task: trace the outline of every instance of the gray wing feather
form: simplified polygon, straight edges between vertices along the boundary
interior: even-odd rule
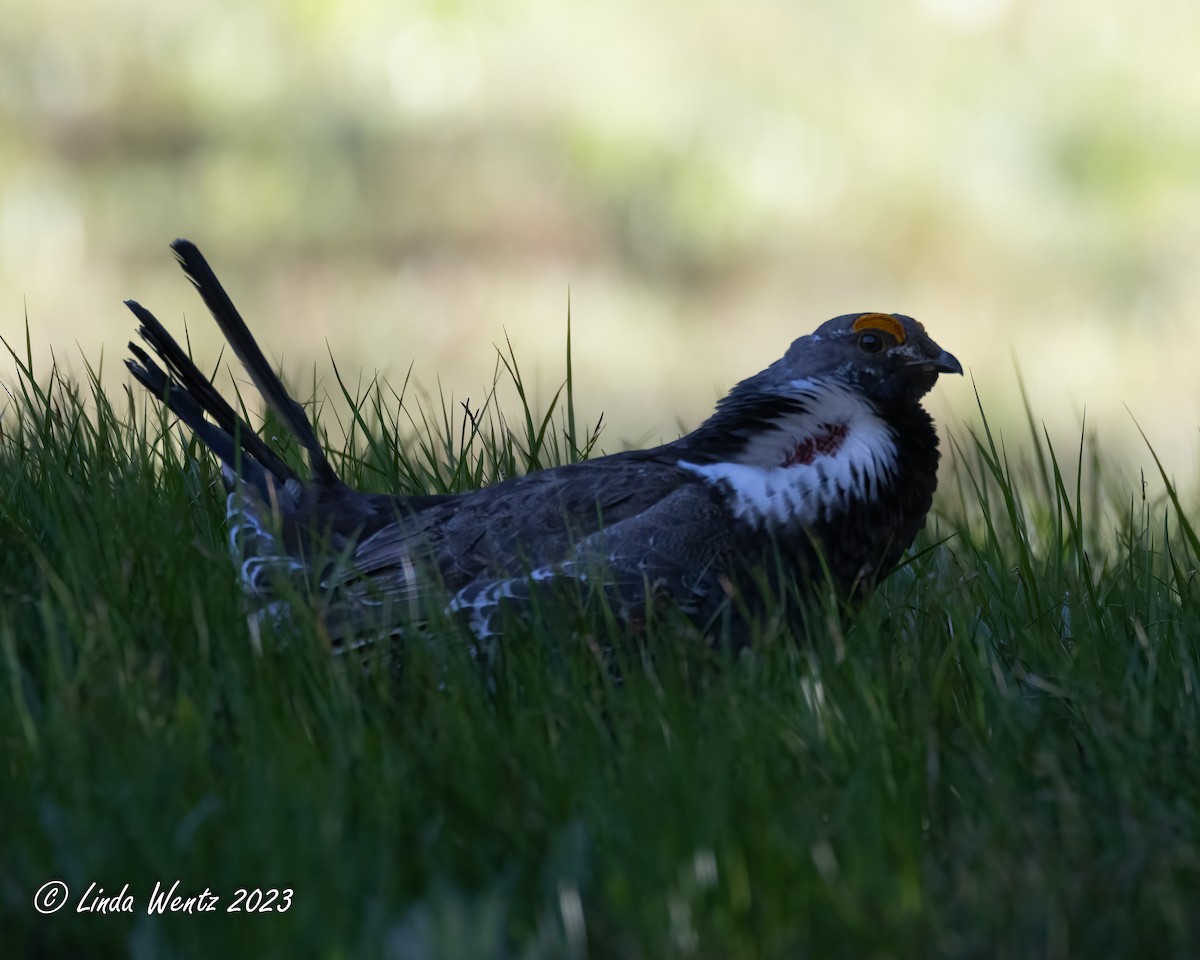
[[[598,589],[619,615],[635,614],[661,597],[671,597],[682,609],[694,611],[710,607],[721,590],[720,578],[728,546],[722,509],[704,489],[691,485],[676,490],[645,511],[598,531],[581,541],[562,562],[533,569],[528,575],[475,581],[454,593],[448,611],[466,615],[473,633],[482,638],[500,633],[496,619],[506,608],[516,611],[536,603],[546,605],[568,592],[588,588]]]
[[[622,610],[633,610],[661,596],[670,596],[687,609],[701,608],[719,588],[717,575],[729,546],[728,516],[710,488],[668,462],[617,456],[595,470],[592,463],[549,470],[499,483],[465,498],[433,503],[414,513],[402,498],[394,501],[394,516],[355,543],[350,537],[345,550],[320,573],[330,636],[362,626],[363,615],[385,607],[395,617],[418,623],[435,609],[465,616],[471,628],[482,637],[496,630],[496,614],[505,607],[525,609],[567,589],[597,589]],[[260,550],[241,552],[279,557],[285,552],[259,539]],[[274,563],[273,574],[295,573]]]

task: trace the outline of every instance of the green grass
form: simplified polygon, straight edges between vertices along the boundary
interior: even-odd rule
[[[601,664],[586,639],[540,623],[508,639],[494,668],[483,671],[454,638],[404,647],[398,671],[327,658],[311,621],[252,646],[222,536],[223,495],[215,468],[152,402],[103,396],[93,373],[81,384],[29,375],[30,357],[17,356],[27,369],[9,389],[0,442],[0,746],[6,775],[0,797],[0,923],[7,956],[641,957],[1040,956],[1195,955],[1200,900],[1197,538],[1169,487],[1159,503],[1110,481],[1101,451],[1053,451],[1033,417],[1019,457],[986,430],[948,442],[939,505],[914,554],[852,621],[828,613],[800,645],[776,635],[741,657],[706,649],[686,626],[661,622]],[[468,410],[438,401],[422,405],[381,383],[350,389],[322,417],[344,441],[335,463],[350,482],[375,489],[454,490],[597,450],[595,431],[578,432],[571,377],[544,419],[524,403],[510,422],[491,399]],[[147,916],[146,903],[157,880],[192,894],[210,888],[224,911],[238,887],[292,889],[287,913]],[[135,897],[132,916],[73,912],[90,882]],[[33,911],[34,891],[53,878],[70,885],[68,908],[49,917]],[[511,350],[500,369],[526,397]]]

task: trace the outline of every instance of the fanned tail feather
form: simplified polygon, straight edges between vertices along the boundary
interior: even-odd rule
[[[202,254],[192,242],[185,239],[177,239],[170,245],[186,275],[199,292],[238,359],[243,363],[253,382],[271,410],[300,441],[309,455],[314,480],[320,483],[334,483],[336,476],[302,407],[290,395],[271,367],[238,311]]]
[[[301,478],[276,451],[272,450],[217,389],[152,312],[131,299],[125,303],[139,321],[138,334],[150,350],[130,341],[131,358],[125,362],[134,378],[163,401],[221,461],[223,475],[231,491],[227,501],[229,546],[243,589],[253,608],[251,623],[255,629],[264,617],[276,618],[287,609],[278,599],[281,580],[286,579],[299,589],[305,586],[307,566],[281,539],[280,521],[300,513],[306,494]],[[191,242],[179,239],[171,245],[187,275],[199,291],[238,358],[242,361],[271,410],[307,449],[317,486],[339,483],[302,408],[288,394],[203,256]]]

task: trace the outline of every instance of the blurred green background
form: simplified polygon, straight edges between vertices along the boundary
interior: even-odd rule
[[[607,0],[398,3],[383,0],[159,3],[142,0],[10,0],[0,21],[0,334],[21,343],[27,316],[38,366],[99,360],[113,389],[128,380],[119,362],[133,324],[119,301],[134,295],[176,330],[186,316],[194,350],[211,367],[220,344],[165,245],[179,234],[199,243],[266,346],[305,394],[332,354],[343,371],[414,375],[430,389],[481,400],[506,331],[527,373],[548,393],[560,380],[569,294],[578,386],[588,420],[606,412],[605,449],[670,437],[701,420],[724,389],[777,357],[789,341],[834,314],[868,309],[912,313],[969,368],[990,415],[1012,424],[1021,418],[1018,365],[1037,415],[1068,443],[1084,411],[1106,448],[1146,464],[1126,403],[1174,470],[1190,477],[1196,456],[1200,234],[1200,6],[1190,0],[1136,4],[1123,0],[843,0],[820,3]],[[971,381],[939,385],[930,408],[950,426],[972,417]]]

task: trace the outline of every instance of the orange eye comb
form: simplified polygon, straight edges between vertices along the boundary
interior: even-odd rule
[[[876,330],[888,333],[895,339],[898,344],[903,344],[906,339],[906,334],[901,323],[892,315],[880,313],[869,313],[861,316],[852,324],[852,330],[856,333],[865,330]]]

